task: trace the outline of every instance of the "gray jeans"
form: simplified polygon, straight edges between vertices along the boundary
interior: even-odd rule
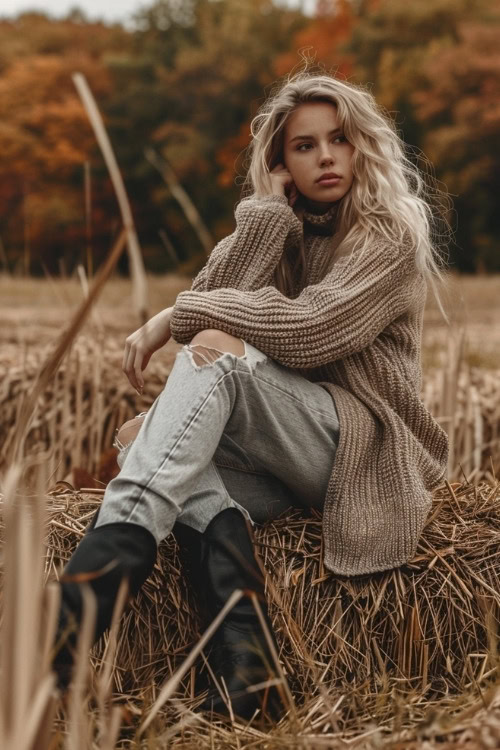
[[[200,361],[199,349],[186,345],[179,351],[165,387],[148,412],[135,439],[123,454],[121,471],[107,486],[96,526],[121,521],[139,524],[149,529],[158,542],[167,537],[176,520],[202,532],[214,516],[227,507],[238,507],[251,522],[262,523],[275,517],[291,506],[322,509],[338,443],[339,421],[332,397],[323,387],[309,381],[296,371],[281,365],[246,341],[245,354],[241,356],[211,348]]]

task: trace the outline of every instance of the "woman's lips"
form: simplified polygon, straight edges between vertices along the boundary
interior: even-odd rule
[[[330,178],[319,180],[317,184],[327,186],[331,186],[336,184],[340,181],[341,177],[336,177],[334,178]]]

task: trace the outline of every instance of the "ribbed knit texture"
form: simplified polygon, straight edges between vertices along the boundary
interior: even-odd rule
[[[338,259],[323,279],[319,278],[319,263],[330,247],[336,211],[334,205],[325,215],[304,214],[304,223],[300,222],[284,196],[270,195],[260,199],[245,199],[236,206],[236,230],[217,244],[189,291],[179,293],[170,319],[173,338],[180,343],[188,343],[197,332],[211,327],[242,338],[278,362],[329,390],[339,414],[340,438],[323,509],[324,567],[337,574],[351,577],[398,567],[413,557],[432,502],[431,491],[442,481],[448,464],[448,438],[420,399],[421,374],[420,355],[426,282],[416,268],[414,250],[409,241],[398,246],[381,237],[364,253]],[[303,236],[308,260],[307,284],[293,300],[277,291],[272,276],[283,252]]]

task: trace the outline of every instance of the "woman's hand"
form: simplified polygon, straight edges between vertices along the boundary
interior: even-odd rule
[[[166,344],[171,337],[170,320],[173,306],[162,311],[153,317],[143,326],[126,338],[122,367],[131,384],[139,393],[142,389],[144,384],[142,372],[146,367],[153,353]]]
[[[284,195],[288,197],[289,204],[292,208],[300,195],[296,187],[291,174],[281,162],[270,172],[272,194],[279,195]]]
[[[287,196],[290,207],[294,207],[294,213],[301,222],[303,219],[304,208],[300,201],[296,203],[301,195],[297,189],[290,172],[286,168],[281,162],[269,173],[272,187],[272,194]]]

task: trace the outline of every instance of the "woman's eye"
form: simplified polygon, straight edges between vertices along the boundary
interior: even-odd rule
[[[343,141],[347,142],[347,140],[345,136],[343,135],[337,135],[333,140],[335,141],[340,139]],[[304,143],[300,145],[299,145],[297,149],[299,152],[305,146],[309,146],[312,144],[308,143]]]

